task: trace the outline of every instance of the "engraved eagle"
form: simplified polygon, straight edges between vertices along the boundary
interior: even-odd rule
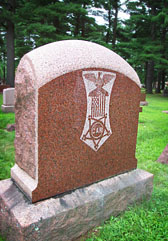
[[[100,93],[106,96],[108,96],[108,92],[102,88],[105,85],[112,80],[114,76],[110,74],[102,74],[102,72],[98,72],[98,76],[96,77],[97,76],[93,73],[88,73],[84,75],[86,79],[94,83],[97,88],[90,92],[89,95],[90,96],[99,96],[100,94]]]

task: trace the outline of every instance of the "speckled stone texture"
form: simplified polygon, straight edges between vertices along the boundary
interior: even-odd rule
[[[35,78],[33,70],[33,67],[25,55],[20,63],[17,72],[15,80],[15,118],[16,122],[15,147],[15,160],[16,164],[18,164],[20,168],[26,171],[28,175],[35,179],[36,177],[36,165],[35,161],[36,149],[36,133],[35,135],[36,127],[35,129],[36,123],[36,113],[37,115],[36,106],[36,93]]]
[[[139,112],[140,91],[138,86],[133,82],[122,74],[116,73],[117,75],[113,88],[110,101],[110,125],[112,130],[112,134],[109,138],[97,152],[94,151],[81,141],[80,138],[85,122],[87,105],[85,90],[81,75],[83,71],[79,70],[65,75],[57,79],[50,82],[39,89],[38,106],[38,143],[39,165],[38,172],[39,176],[37,189],[33,191],[33,200],[41,199],[47,197],[83,186],[123,172],[131,170],[137,167],[137,162],[135,155],[137,132]],[[55,91],[50,91],[54,89]]]
[[[162,153],[158,159],[157,161],[161,163],[166,164],[168,165],[168,145],[166,145],[166,146]]]
[[[10,179],[5,180],[0,182],[0,231],[2,235],[6,237],[6,241],[66,241],[74,240],[92,228],[102,223],[102,221],[107,219],[112,215],[117,215],[124,210],[130,205],[145,198],[149,199],[153,188],[153,175],[145,171],[136,169],[132,171],[91,185],[87,187],[81,188],[76,190],[71,193],[53,198],[33,204],[30,203]]]
[[[33,202],[53,196],[103,179],[124,172],[135,169],[137,165],[137,161],[135,157],[135,153],[140,101],[140,82],[136,73],[129,64],[116,54],[108,49],[99,45],[90,42],[75,40],[62,41],[46,45],[28,53],[21,60],[17,70],[16,79],[16,101],[15,105],[16,121],[16,137],[15,141],[16,157],[16,163],[11,172],[11,176],[26,194]],[[99,71],[100,73],[107,72],[116,74],[116,78],[111,92],[109,108],[109,116],[112,133],[96,153],[80,139],[86,118],[87,104],[86,91],[82,75],[82,71]]]

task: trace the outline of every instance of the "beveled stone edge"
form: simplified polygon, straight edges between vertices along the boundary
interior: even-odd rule
[[[47,83],[52,80],[67,73],[82,69],[93,68],[102,68],[117,72],[123,74],[129,78],[141,89],[141,83],[139,78],[135,70],[120,56],[111,50],[101,45],[92,42],[81,40],[63,40],[44,45],[33,50],[24,55],[21,60],[27,58],[33,67],[33,72],[36,77],[36,88],[40,88]],[[107,58],[105,58],[100,62],[96,60],[101,56],[97,53],[100,51],[104,57],[105,54]],[[57,69],[53,70],[53,63],[57,65]],[[42,71],[45,67],[46,66],[47,71],[43,72]],[[44,67],[39,69],[39,65],[40,66],[44,64]],[[69,53],[65,55],[65,49]],[[55,56],[53,56],[53,52],[56,52]],[[122,71],[120,66],[123,66]],[[45,54],[45,58],[43,62],[43,60]],[[65,58],[67,62],[65,64]],[[50,49],[52,45],[52,50]],[[73,63],[71,62],[73,58]],[[48,61],[48,65],[45,65],[47,63]],[[50,67],[52,70],[51,72]]]
[[[32,199],[32,195],[33,189],[34,191],[37,186],[37,181],[35,180],[31,177],[15,163],[14,167],[11,168],[11,177],[19,188],[24,192],[26,196],[27,196],[31,199]]]
[[[14,87],[9,87],[11,88],[3,89],[3,93],[4,92],[15,89]]]
[[[29,77],[33,79],[34,83],[30,83],[33,85],[35,96],[34,100],[35,106],[34,110],[35,116],[34,123],[35,121],[35,136],[33,140],[34,140],[33,142],[35,143],[34,147],[34,164],[35,174],[35,178],[37,181],[38,183],[38,92],[37,81],[37,77],[35,73],[34,66],[33,67],[32,62],[27,56],[27,54],[26,54],[22,57],[22,61],[20,61],[18,66],[17,69],[15,77],[15,87],[17,87],[17,83],[19,86],[22,82],[22,80],[19,75],[19,72],[26,68],[26,75],[29,74]],[[16,102],[17,88],[15,88],[15,107],[17,103]],[[16,125],[16,135],[18,130]],[[31,69],[31,71],[27,71],[27,69],[28,67],[28,70]]]
[[[103,202],[104,197],[123,189],[137,184],[141,181],[143,181],[149,178],[153,178],[153,174],[150,173],[146,171],[139,169],[135,169],[128,172],[124,173],[101,180],[86,186],[80,187],[76,189],[65,192],[66,193],[59,194],[43,200],[38,200],[40,201],[30,204],[32,205],[36,204],[41,205],[41,203],[45,204],[46,201],[47,203],[52,205],[56,200],[61,199],[66,200],[71,200],[70,196],[72,195],[72,198],[74,195],[78,196],[83,195],[79,193],[85,193],[87,196],[87,192],[89,198],[85,199],[83,199],[83,203],[88,202],[92,199],[99,199],[99,201]],[[29,201],[33,200],[32,199],[32,194],[33,190],[37,187],[38,182],[31,177],[16,164],[15,165],[11,170],[11,177],[14,182],[24,194],[28,197]],[[78,207],[78,205],[77,204],[73,204],[73,208]],[[72,205],[67,205],[67,211],[70,207]]]

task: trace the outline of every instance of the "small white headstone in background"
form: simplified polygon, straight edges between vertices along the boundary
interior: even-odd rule
[[[6,88],[8,89],[4,89],[3,92],[3,100],[2,111],[5,112],[14,112],[14,96],[15,88]]]

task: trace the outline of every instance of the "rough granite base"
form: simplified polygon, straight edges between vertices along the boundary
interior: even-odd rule
[[[69,193],[32,204],[15,185],[11,179],[0,181],[0,232],[5,238],[5,240],[12,241],[56,241],[73,240],[79,237],[94,227],[101,224],[105,220],[106,220],[112,215],[117,215],[128,207],[127,206],[141,200],[150,198],[153,188],[153,175],[145,171],[138,169],[98,182],[86,187],[80,188],[70,193]]]
[[[11,112],[15,112],[15,110],[14,106],[7,106],[3,105],[1,106],[2,112],[8,113]]]

